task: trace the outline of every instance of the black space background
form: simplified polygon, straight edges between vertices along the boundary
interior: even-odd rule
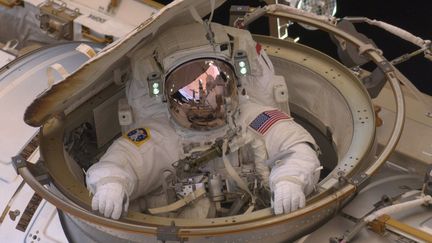
[[[337,0],[337,12],[336,17],[353,16],[362,16],[383,21],[407,30],[415,35],[425,39],[432,40],[432,0],[414,0],[410,1],[392,0]],[[364,24],[356,25],[357,30],[372,39],[383,52],[386,58],[390,60],[403,54],[417,50],[415,46],[392,35],[378,28]],[[421,91],[432,95],[432,62],[427,60],[420,55],[404,63],[397,66]],[[318,31],[308,31],[296,25],[289,28],[290,37],[295,37],[300,36],[300,43],[308,45],[311,44],[318,49],[336,58],[336,48],[326,33]],[[228,0],[219,8],[215,12],[213,21],[228,25],[229,10],[231,5],[247,5],[255,7],[266,5],[263,1],[254,0],[250,1],[240,0]],[[263,34],[268,34],[268,19],[262,18],[251,25],[249,29],[252,33]],[[172,2],[168,0],[161,0],[157,2],[165,4]]]

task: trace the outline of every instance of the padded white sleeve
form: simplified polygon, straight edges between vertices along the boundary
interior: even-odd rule
[[[122,184],[124,187],[128,196],[131,196],[136,188],[138,179],[136,174],[132,166],[132,163],[140,163],[140,158],[136,156],[131,147],[128,146],[126,141],[120,141],[124,138],[120,138],[113,143],[98,163],[96,163],[89,168],[86,174],[86,178],[87,186],[91,193],[95,193],[98,187],[105,184],[115,182]]]
[[[283,151],[289,152],[285,157],[276,163],[273,167],[270,174],[270,183],[271,189],[277,182],[285,180],[300,184],[306,195],[313,191],[314,185],[318,182],[319,174],[318,168],[320,165],[316,152],[310,145],[315,145],[315,142],[308,132],[302,127],[292,120],[288,121],[283,121],[275,124],[264,137],[269,158],[271,158],[279,153]]]
[[[249,131],[255,134],[255,138],[264,140],[265,145],[267,152],[267,156],[270,160],[273,158],[278,157],[283,153],[288,155],[282,157],[279,162],[272,166],[269,181],[271,187],[282,179],[289,180],[288,178],[295,178],[296,182],[301,185],[306,194],[310,193],[317,182],[319,178],[319,171],[316,171],[320,165],[316,152],[311,146],[316,146],[315,140],[304,128],[291,119],[285,120],[281,120],[272,125],[264,135],[257,132],[248,125],[263,112],[274,108],[262,106],[248,101],[244,101],[240,105],[241,114],[240,117],[240,122],[248,127]]]
[[[272,189],[276,183],[282,181],[289,181],[300,185],[306,195],[312,192],[314,188],[314,185],[318,182],[319,176],[319,172],[317,170],[320,164],[315,151],[306,143],[299,143],[288,149],[292,152],[287,157],[277,163],[272,169],[270,175],[270,185]]]

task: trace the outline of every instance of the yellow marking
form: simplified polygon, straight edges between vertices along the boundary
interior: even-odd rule
[[[394,219],[387,215],[382,215],[382,216],[378,218],[378,220],[383,222],[386,226],[388,228],[393,228],[400,231],[412,236],[413,236],[418,239],[423,240],[427,242],[432,242],[432,235],[429,234],[424,231],[418,229]]]

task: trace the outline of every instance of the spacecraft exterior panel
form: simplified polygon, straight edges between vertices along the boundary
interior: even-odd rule
[[[74,49],[81,43],[69,43],[67,44],[61,44],[39,51],[33,55],[32,54],[18,58],[6,68],[0,70],[0,110],[6,114],[0,122],[0,127],[6,127],[9,129],[3,129],[0,137],[9,138],[0,140],[0,145],[2,149],[0,153],[0,160],[4,163],[10,162],[12,157],[16,155],[18,148],[23,148],[30,138],[36,133],[38,129],[27,126],[22,120],[25,109],[37,95],[49,87],[47,71],[47,68],[54,64],[59,63],[70,73],[77,68],[89,58]],[[62,78],[57,72],[54,76],[54,82],[59,82]]]
[[[211,10],[206,1],[179,1],[161,11],[123,39],[110,46],[88,62],[68,78],[40,96],[28,109],[25,117],[27,123],[34,126],[43,125],[41,136],[41,150],[54,183],[63,194],[83,208],[89,208],[90,199],[83,183],[75,178],[72,171],[67,170],[68,162],[63,159],[62,141],[65,133],[71,129],[68,125],[69,120],[79,120],[77,114],[88,110],[93,103],[90,98],[96,98],[96,92],[100,98],[112,85],[111,73],[125,63],[131,52],[147,47],[156,33],[162,33],[170,27],[196,21],[196,12],[203,16]],[[274,217],[269,209],[259,210],[248,215],[238,215],[231,217],[194,220],[177,218],[169,218],[147,215],[137,212],[129,212],[127,219],[134,225],[124,225],[122,221],[111,221],[80,209],[75,208],[58,199],[52,198],[55,205],[64,209],[80,221],[82,216],[94,224],[110,225],[119,230],[130,232],[132,226],[139,232],[150,234],[143,236],[142,240],[151,240],[162,235],[159,232],[170,225],[174,221],[176,227],[179,227],[179,236],[198,241],[229,240],[247,241],[259,239],[258,235],[276,241],[292,239],[316,227],[333,214],[355,191],[355,186],[351,184],[339,184],[333,180],[325,180],[334,184],[324,187],[320,187],[315,199],[304,208],[292,213]],[[295,62],[310,69],[317,79],[331,84],[317,87],[325,88],[330,94],[339,94],[344,97],[340,101],[345,104],[351,118],[342,120],[352,126],[353,138],[347,151],[342,150],[338,167],[331,176],[338,178],[341,173],[351,177],[359,166],[366,166],[370,163],[369,159],[374,151],[374,118],[370,100],[357,77],[347,69],[330,58],[298,44],[284,42],[280,47],[273,43],[268,45],[275,45],[282,54],[300,48],[304,55],[297,55]],[[344,127],[336,124],[324,124],[337,129]],[[331,112],[331,102],[322,104]],[[64,112],[65,116],[51,116],[58,112]],[[287,227],[294,227],[296,231],[285,231]],[[316,92],[320,89],[314,90],[303,89],[304,92]],[[344,143],[340,139],[337,145],[341,147]],[[35,189],[41,193],[46,189]],[[82,117],[85,121],[92,117]],[[320,57],[315,59],[307,56]],[[106,232],[101,229],[99,234]],[[329,134],[334,132],[329,128]],[[317,111],[312,107],[310,111]],[[342,133],[350,130],[344,129]]]
[[[2,240],[6,242],[36,242],[59,243],[66,243],[68,241],[65,235],[57,213],[57,208],[45,200],[41,199],[26,183],[24,186],[17,194],[13,202],[10,206],[10,210],[1,224],[0,229],[0,235],[2,235]],[[15,214],[18,216],[10,216]]]
[[[0,110],[6,114],[0,122],[1,126],[9,129],[2,129],[0,136],[4,138],[9,137],[10,139],[2,139],[0,143],[2,147],[0,151],[0,186],[1,190],[0,205],[0,234],[3,240],[7,240],[11,242],[67,242],[57,214],[57,208],[35,194],[31,187],[23,182],[21,176],[17,175],[12,165],[11,158],[16,155],[21,148],[28,143],[29,140],[39,129],[26,126],[22,119],[26,106],[41,92],[49,87],[47,71],[52,64],[61,64],[66,71],[72,72],[89,58],[75,49],[83,42],[75,42],[54,45],[47,47],[20,57],[9,63],[7,68],[0,69]],[[59,73],[53,74],[54,82],[59,82],[62,78]],[[87,43],[97,51],[101,46],[97,44]],[[36,163],[38,156],[38,150],[36,149],[37,158],[33,157],[28,160]]]
[[[418,190],[423,185],[423,178],[413,171],[408,167],[402,167],[391,162],[387,162],[364,189],[360,191],[358,196],[343,209],[341,213],[336,216],[327,223],[312,233],[299,240],[298,243],[307,243],[322,242],[322,238],[327,240],[331,237],[341,236],[348,230],[352,230],[355,225],[355,221],[360,219],[372,211],[372,209],[380,203],[385,196],[393,199],[391,200],[399,200],[404,197],[403,201],[411,200],[420,194]],[[390,215],[395,219],[417,229],[421,229],[431,235],[432,229],[426,222],[431,222],[432,216],[432,212],[426,207],[417,207],[403,210]],[[424,241],[410,237],[411,241],[399,235],[403,235],[403,232],[393,230],[392,234],[378,234],[364,227],[351,242],[359,243],[380,242],[426,242]]]
[[[131,228],[121,231],[103,226],[116,224],[99,219],[104,225],[97,225],[67,213],[57,214],[57,208],[37,195],[13,170],[11,159],[38,130],[24,125],[22,118],[25,107],[41,92],[48,88],[46,67],[59,62],[70,74],[89,58],[75,50],[76,42],[54,46],[16,60],[10,64],[11,70],[0,68],[0,110],[10,115],[0,121],[0,126],[10,128],[1,130],[0,136],[9,138],[0,142],[0,186],[2,193],[0,200],[0,235],[6,235],[6,240],[12,242],[67,242],[63,229],[70,235],[69,240],[80,242],[105,241],[155,241],[159,238],[167,240],[165,233],[171,230],[180,230],[169,236],[189,235],[189,242],[252,241],[270,240],[281,243],[288,238],[298,237],[334,215],[350,193],[333,194],[340,201],[320,204],[314,208],[308,208],[278,218],[270,215],[270,209],[252,213],[255,219],[236,217],[216,219],[211,224],[195,227],[194,222],[187,222],[188,227],[175,226],[169,227],[169,220],[133,212],[121,224],[130,224]],[[355,100],[356,95],[365,91],[362,87],[350,87],[345,83],[354,73],[342,73],[329,67],[325,70],[310,57],[297,56],[305,62],[299,69],[296,62],[291,63],[283,58],[283,47],[268,45],[274,51],[272,58],[279,73],[287,72],[298,78],[295,82],[300,83],[312,73],[337,88],[328,94],[333,100],[320,101],[319,95],[312,94],[309,98],[319,100],[307,107],[300,107],[303,102],[302,90],[293,96],[295,112],[306,113],[306,117],[315,120],[322,118],[322,123],[317,123],[320,131],[327,134],[339,149],[339,165],[320,187],[321,192],[332,188],[338,190],[338,183],[342,186],[340,172],[349,172],[357,163],[355,153],[360,153],[359,159],[371,159],[374,141],[369,136],[369,131],[374,122],[369,98]],[[391,160],[399,165],[389,162],[370,180],[370,184],[360,191],[342,212],[312,234],[302,238],[299,242],[321,242],[335,236],[339,236],[356,225],[353,221],[361,218],[373,209],[374,205],[385,195],[392,197],[400,197],[402,193],[420,189],[423,181],[418,175],[424,171],[432,156],[432,124],[418,113],[416,101],[408,98],[408,118],[401,142]],[[80,70],[84,72],[72,75],[80,88],[73,90],[64,83],[57,85],[69,99],[51,99],[48,93],[38,96],[50,109],[60,101],[64,102],[52,110],[44,111],[44,106],[38,107],[40,112],[51,115],[58,111],[65,111],[67,119],[77,119],[81,106],[89,106],[89,98],[107,98],[103,95],[94,96],[96,92],[109,90],[111,86],[102,80],[107,74],[102,72],[108,67],[122,69],[121,63],[127,63],[127,58],[120,59],[129,52],[144,47],[150,36],[176,23],[171,18],[180,13],[180,21],[190,21],[181,18],[193,11],[187,5],[178,12],[167,8],[154,27],[143,33],[139,33],[151,20],[141,25],[126,38],[111,45],[89,63],[98,63],[90,71],[86,63]],[[71,8],[79,2],[84,14],[75,20],[75,38],[82,38],[82,26],[89,27],[98,35],[122,36],[139,24],[135,20],[143,21],[147,17],[139,16],[142,8],[134,7],[139,3],[122,1],[116,12],[109,12],[111,1],[67,1]],[[432,234],[432,213],[425,208],[418,208],[393,215],[398,220]],[[383,127],[378,129],[378,141],[383,148],[392,129],[395,113],[387,103],[391,99],[386,88],[383,93],[388,96],[374,100],[384,108],[380,114],[385,122]],[[382,236],[363,229],[354,242],[397,242],[399,233]],[[51,188],[52,192],[68,203],[75,205],[63,197],[72,195],[81,189],[80,195],[87,192],[81,182],[78,189],[75,184],[67,184],[65,188],[74,188],[66,195],[61,195],[64,191]],[[63,147],[63,134],[45,137],[45,156],[50,153],[47,144]],[[64,176],[60,169],[70,169],[61,166],[63,162],[47,155],[48,165],[56,164],[53,182],[61,185],[55,176]],[[314,104],[341,109],[352,114],[337,116],[330,114],[320,114],[322,108]],[[144,225],[151,231],[156,228],[156,234],[142,235],[131,232]],[[102,120],[106,119],[105,109],[101,110],[94,109],[93,118]],[[46,117],[36,119],[32,125],[46,125]],[[70,124],[54,119],[61,130]],[[197,9],[202,16],[209,6],[205,4]],[[130,13],[134,18],[128,22],[126,8],[135,10]],[[27,0],[26,3],[37,5],[44,1]],[[145,7],[145,13],[153,13],[154,7]],[[55,83],[62,79],[61,75],[55,74]],[[104,138],[100,148],[113,137]],[[350,141],[360,146],[351,150]],[[63,161],[63,151],[56,151]],[[120,90],[113,99],[123,96]],[[110,107],[110,114],[115,114],[115,108]],[[348,126],[346,122],[352,122],[355,128]],[[305,210],[316,211],[306,215]],[[71,127],[66,127],[65,133],[70,131]],[[81,92],[87,95],[74,96]],[[81,173],[81,168],[72,173]],[[45,131],[52,131],[48,125]],[[48,144],[49,139],[57,140]],[[414,193],[406,198],[415,197]],[[83,181],[82,176],[76,180]],[[292,216],[297,219],[290,221]]]
[[[426,167],[432,163],[432,119],[426,116],[422,104],[404,87],[407,108],[405,129],[402,134],[401,139],[394,154],[392,155],[391,160],[407,166],[419,172],[425,171]],[[386,139],[391,131],[389,126],[386,126],[386,123],[391,123],[395,120],[394,106],[394,102],[391,96],[390,87],[386,86],[382,91],[378,97],[374,99],[374,103],[380,106],[383,110],[378,115],[382,118],[385,124],[377,129],[378,137],[378,141],[381,146],[385,145]],[[428,96],[424,94],[425,99],[432,100],[432,97]],[[409,164],[411,161],[416,161],[416,163]]]
[[[6,170],[0,170],[0,186],[2,189],[2,196],[0,199],[0,209],[2,213],[0,219],[0,234],[4,242],[36,242],[59,243],[68,242],[66,238],[55,207],[34,192],[32,188],[22,180],[20,176],[10,170],[14,167],[10,164],[6,166]],[[6,172],[10,175],[15,175],[15,179],[9,183],[2,181]],[[30,156],[29,161],[33,163],[39,159],[38,149]]]

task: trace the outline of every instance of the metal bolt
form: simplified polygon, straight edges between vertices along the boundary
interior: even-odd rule
[[[20,211],[19,210],[15,210],[13,211],[9,211],[9,217],[10,217],[12,221],[16,221],[14,220],[20,215]]]

